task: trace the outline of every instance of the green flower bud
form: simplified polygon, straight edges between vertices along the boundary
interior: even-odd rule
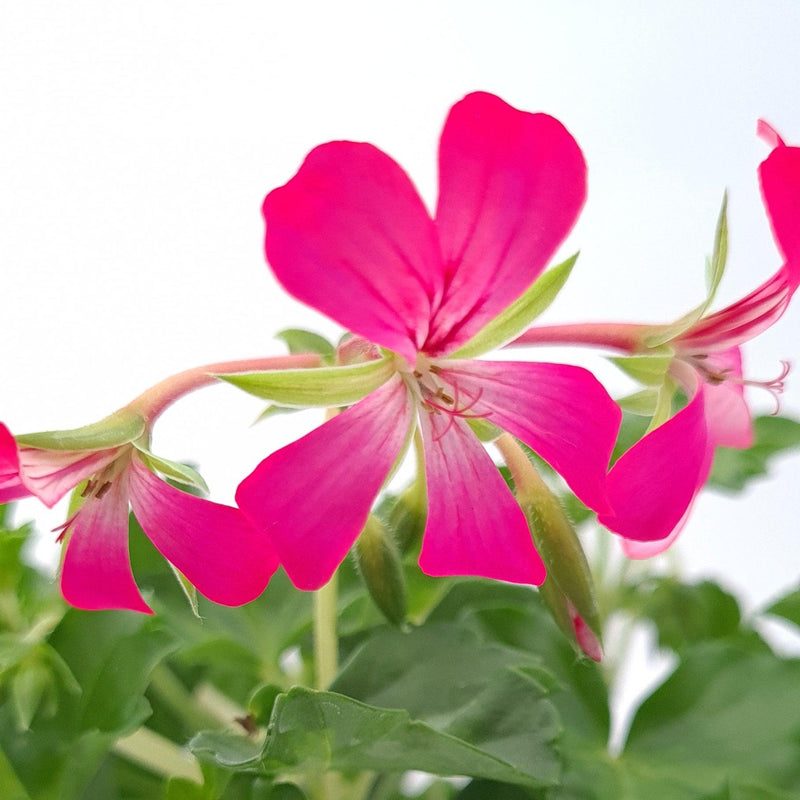
[[[519,499],[526,516],[537,548],[547,569],[548,577],[540,588],[540,593],[556,622],[581,651],[597,662],[602,658],[600,617],[592,577],[587,560],[573,526],[557,497],[543,483],[533,491],[529,490]]]
[[[373,600],[390,623],[400,626],[405,623],[407,614],[407,600],[404,575],[399,551],[392,535],[378,518],[371,514],[355,545],[354,552],[358,569]]]

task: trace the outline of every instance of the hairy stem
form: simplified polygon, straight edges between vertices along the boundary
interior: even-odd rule
[[[183,396],[197,389],[216,383],[219,375],[287,369],[310,368],[321,366],[321,359],[317,354],[301,354],[213,363],[180,372],[152,386],[132,401],[126,407],[141,415],[149,425],[171,405]]]

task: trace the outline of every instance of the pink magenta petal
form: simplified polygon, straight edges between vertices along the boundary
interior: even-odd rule
[[[416,353],[427,335],[432,303],[438,302],[442,280],[441,258],[434,225],[408,176],[392,159],[368,143],[334,142],[313,149],[293,179],[267,196],[263,208],[266,225],[266,255],[279,281],[290,293],[366,339],[404,355],[413,365]]]
[[[254,529],[238,509],[214,503],[174,488],[147,469],[140,459],[134,457],[131,465],[130,494],[133,511],[143,530],[163,556],[171,563],[207,598],[222,605],[235,606],[249,602],[261,594],[278,565],[277,558],[265,535]]]
[[[759,172],[762,194],[775,238],[787,263],[794,289],[800,282],[800,148],[779,144],[759,167]]]
[[[23,484],[42,502],[51,507],[66,494],[85,479],[97,473],[117,458],[122,448],[94,451],[61,451],[23,447],[19,448],[20,474]]]
[[[297,441],[269,456],[238,486],[236,502],[259,530],[268,534],[288,575],[299,589],[318,589],[329,580],[364,527],[372,504],[403,448],[412,425],[414,408],[402,379],[397,375],[366,398]]]
[[[73,521],[61,571],[61,588],[65,599],[73,606],[88,610],[125,609],[147,613],[153,613],[143,600],[135,583],[130,564],[128,545],[128,474],[124,472],[109,485],[102,497],[88,497]]]
[[[595,510],[610,511],[605,485],[608,466],[621,420],[621,411],[594,376],[585,369],[568,365],[521,362],[493,362],[474,360],[441,361],[442,378],[452,383],[459,404],[467,409],[465,413],[484,417],[524,442],[557,471],[581,500]]]
[[[700,320],[688,331],[673,341],[683,350],[706,353],[715,350],[729,349],[752,339],[775,323],[785,311],[796,287],[792,285],[788,266],[784,266],[760,286],[738,301]]]
[[[690,516],[696,495],[695,495],[681,519],[665,539],[650,541],[637,541],[630,539],[620,539],[621,546],[624,554],[630,559],[641,560],[654,557],[666,551],[675,542],[685,526]]]
[[[514,582],[540,585],[545,577],[545,568],[533,544],[531,533],[524,515],[492,460],[463,420],[444,413],[430,413],[421,411],[420,423],[424,441],[428,499],[428,516],[419,563],[423,571],[430,575],[473,575]]]
[[[752,415],[744,398],[744,388],[742,382],[742,362],[740,349],[736,347],[723,352],[710,354],[705,363],[717,373],[728,377],[721,383],[707,383],[704,390],[705,398],[705,414],[711,442],[716,446],[744,449],[751,447],[753,443]]]
[[[687,406],[672,418],[645,436],[618,459],[608,476],[608,490],[614,513],[598,515],[600,523],[625,538],[640,541],[662,540],[669,536],[685,514],[695,495],[706,479],[713,449],[708,433],[705,418],[704,392],[702,386]]]
[[[7,503],[31,495],[30,491],[22,484],[19,474],[19,461],[16,441],[4,424],[0,422],[0,504]]]
[[[475,92],[452,107],[442,134],[439,153],[440,191],[436,218],[446,270],[445,296],[433,319],[432,332],[424,351],[432,355],[448,353],[464,343],[522,294],[538,276],[575,223],[586,196],[586,165],[578,145],[561,123],[548,115],[520,112],[493,95]]]

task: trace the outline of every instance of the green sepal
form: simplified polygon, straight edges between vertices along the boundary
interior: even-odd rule
[[[646,346],[653,348],[665,344],[686,332],[701,319],[713,302],[727,263],[727,237],[728,233],[727,216],[727,191],[724,196],[715,232],[714,246],[711,258],[706,261],[706,280],[707,296],[703,302],[685,315],[669,325],[659,326],[654,326],[652,334],[644,339]]]
[[[611,357],[610,360],[620,369],[635,380],[647,386],[658,387],[663,383],[667,372],[672,362],[674,354],[671,350],[665,350],[646,355],[619,357]]]
[[[465,421],[480,441],[487,443],[494,441],[504,432],[495,425],[484,418],[477,417],[473,418],[468,417]]]
[[[659,390],[655,388],[648,388],[622,398],[616,401],[619,406],[625,411],[641,416],[653,416],[658,405],[659,397]]]
[[[728,235],[727,212],[727,190],[724,194],[715,232],[714,246],[711,258],[707,261],[706,272],[706,280],[707,294],[706,307],[710,306],[714,299],[726,267],[728,250],[727,239]]]
[[[98,422],[75,429],[39,432],[17,436],[16,440],[20,445],[42,449],[65,451],[85,451],[104,450],[126,444],[138,438],[144,433],[146,426],[145,420],[134,412],[123,409]]]
[[[283,406],[271,404],[264,408],[264,409],[255,419],[252,424],[254,425],[272,417],[295,412],[300,410],[300,408]]]
[[[361,399],[386,382],[396,369],[392,358],[384,358],[354,365],[290,370],[280,370],[222,375],[216,376],[252,395],[284,406],[303,407],[333,407],[349,405]]]
[[[677,389],[673,381],[669,380],[665,380],[658,392],[657,404],[651,421],[646,433],[650,432],[666,422],[673,414],[673,402]]]
[[[153,471],[158,471],[163,475],[187,486],[195,488],[205,495],[209,493],[208,486],[200,474],[190,466],[154,455],[148,448],[147,443],[134,441],[133,444],[140,453],[147,466]]]
[[[198,601],[197,591],[195,587],[171,562],[167,562],[173,573],[188,603],[192,613],[195,618],[199,619],[201,618]]]
[[[285,329],[276,334],[276,338],[285,344],[291,354],[297,354],[314,353],[320,355],[326,364],[334,364],[336,351],[334,345],[320,335],[304,329]]]
[[[401,627],[406,621],[408,605],[404,574],[399,549],[391,533],[377,516],[370,514],[363,530],[356,541],[353,552],[358,570],[375,604],[390,623]]]
[[[558,498],[542,483],[537,487],[529,486],[524,492],[520,492],[518,499],[527,519],[536,547],[547,569],[548,576],[545,582],[553,581],[564,598],[564,602],[568,601],[595,635],[601,642],[601,622],[593,580],[587,559],[573,526]],[[555,587],[548,587],[542,596],[546,600],[553,595]],[[561,615],[554,612],[554,620],[562,627]],[[571,640],[575,638],[574,630],[570,620]]]
[[[452,354],[452,358],[471,358],[497,348],[513,339],[527,328],[535,318],[545,311],[554,300],[566,282],[580,254],[576,252],[573,256],[542,274],[518,299],[491,321],[474,337]]]

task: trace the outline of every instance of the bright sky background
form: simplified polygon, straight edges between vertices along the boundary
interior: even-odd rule
[[[723,192],[730,189],[730,261],[718,303],[736,300],[780,266],[759,196],[755,170],[769,149],[754,136],[757,118],[766,117],[789,142],[800,142],[800,4],[789,0],[647,3],[502,1],[402,2],[112,2],[77,0],[67,3],[0,0],[0,298],[2,302],[0,417],[14,432],[73,427],[99,419],[166,375],[204,362],[281,353],[272,336],[283,327],[304,326],[335,335],[337,327],[282,294],[263,261],[260,204],[267,191],[289,179],[313,145],[336,138],[371,141],[398,159],[433,203],[437,137],[449,106],[473,89],[492,91],[520,109],[551,112],[566,124],[583,148],[590,168],[589,202],[562,255],[582,250],[570,283],[544,319],[666,321],[684,313],[704,296],[703,270]],[[798,453],[778,461],[773,475],[737,500],[706,494],[677,546],[689,574],[711,574],[759,605],[797,582],[800,565]],[[315,425],[319,417],[310,412],[248,427],[262,406],[228,387],[214,387],[179,404],[156,429],[155,450],[169,458],[198,462],[217,500],[231,501],[236,485],[267,453]],[[784,357],[800,363],[800,298],[779,323],[746,349],[748,373],[755,378],[774,378]],[[794,371],[783,399],[783,412],[800,416],[800,374]],[[26,500],[19,516],[36,514],[44,527],[63,520],[63,507],[45,515]],[[751,394],[754,407],[769,412],[773,403],[765,393]]]

